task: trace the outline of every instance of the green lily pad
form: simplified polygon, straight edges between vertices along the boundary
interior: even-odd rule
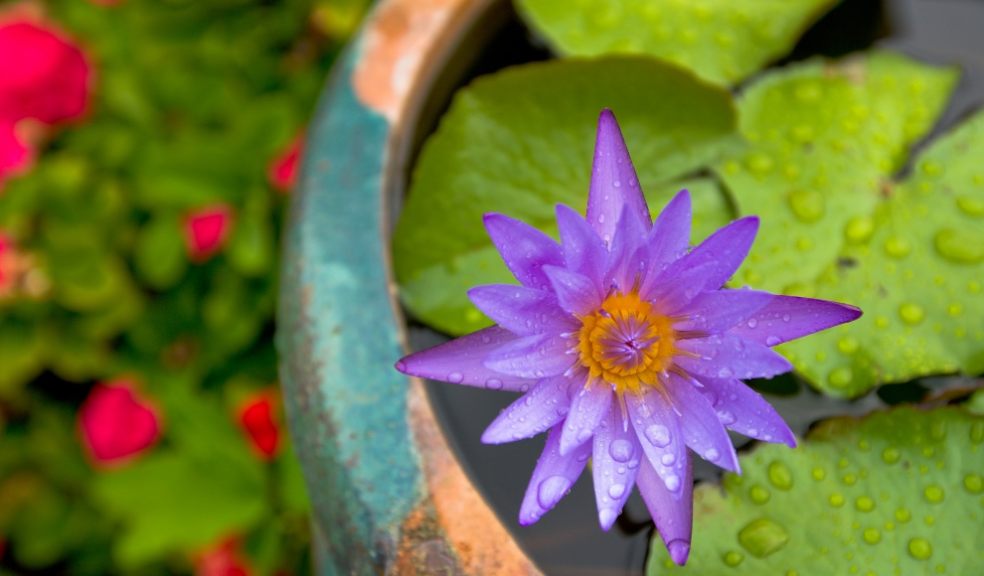
[[[910,146],[926,134],[940,113],[957,77],[954,71],[921,65],[899,56],[877,53],[865,59],[852,59],[835,65],[813,62],[775,73],[750,89],[740,105],[742,131],[751,144],[749,149],[719,166],[719,175],[734,196],[740,212],[761,214],[764,228],[737,279],[758,288],[849,302],[866,311],[859,321],[786,345],[782,349],[802,374],[827,394],[849,397],[859,395],[880,384],[906,381],[918,376],[959,371],[974,373],[984,370],[984,327],[973,321],[984,313],[981,277],[984,272],[984,221],[984,174],[975,155],[984,151],[984,117],[980,115],[935,145],[916,164],[914,174],[898,185],[891,178],[904,166]]]
[[[795,451],[779,445],[764,445],[741,457],[744,476],[726,474],[722,486],[702,485],[694,493],[694,540],[687,568],[673,567],[661,543],[652,545],[647,574],[809,575],[858,574],[972,574],[984,564],[984,490],[980,463],[984,457],[984,419],[957,408],[944,408],[929,412],[907,407],[869,415],[863,419],[841,418],[825,422]]]
[[[736,2],[729,0],[582,0],[575,2],[560,0],[518,0],[520,12],[533,28],[539,31],[562,55],[593,56],[609,54],[645,54],[672,62],[694,71],[703,78],[722,85],[737,82],[790,50],[805,29],[836,4],[838,0],[821,0]]]
[[[476,284],[512,281],[481,225],[483,213],[500,210],[548,232],[554,224],[554,208],[557,202],[580,208],[585,205],[597,117],[601,108],[610,107],[618,115],[644,190],[648,190],[651,207],[659,208],[683,185],[682,178],[715,159],[734,144],[734,112],[727,92],[704,84],[683,70],[647,59],[621,58],[591,61],[556,61],[512,68],[481,79],[459,92],[443,121],[422,152],[394,238],[394,266],[404,302],[413,315],[442,330],[460,335],[489,323],[467,300],[465,291]],[[728,211],[714,184],[698,180],[694,194],[703,222],[716,225]]]

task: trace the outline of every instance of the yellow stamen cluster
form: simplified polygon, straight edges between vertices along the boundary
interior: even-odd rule
[[[589,373],[588,382],[604,381],[612,385],[617,393],[622,394],[627,390],[638,393],[645,386],[658,387],[660,382],[660,375],[671,367],[677,338],[670,318],[662,314],[650,303],[641,299],[634,291],[626,294],[614,293],[606,298],[598,310],[581,318],[582,326],[576,333],[577,341],[577,352],[580,363]]]

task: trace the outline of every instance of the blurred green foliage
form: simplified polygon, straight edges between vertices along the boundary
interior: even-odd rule
[[[122,573],[181,573],[190,571],[197,554],[225,538],[236,538],[254,574],[302,573],[308,570],[307,501],[298,465],[288,444],[268,463],[254,454],[236,416],[243,399],[277,384],[276,359],[272,338],[277,276],[277,248],[285,198],[268,183],[267,168],[303,128],[331,62],[368,3],[301,0],[128,0],[108,7],[78,0],[54,0],[38,4],[47,18],[83,47],[95,71],[92,102],[87,117],[55,134],[29,174],[6,182],[0,194],[0,229],[13,237],[34,266],[31,289],[0,301],[0,571],[103,574]],[[85,456],[76,422],[78,409],[93,384],[123,375],[131,376],[160,411],[164,436],[153,448],[122,467],[100,469]],[[193,210],[216,204],[230,205],[234,215],[232,232],[221,252],[203,263],[190,260],[185,244],[183,220]]]

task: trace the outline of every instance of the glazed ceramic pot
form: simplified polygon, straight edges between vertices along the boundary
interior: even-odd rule
[[[316,565],[318,574],[539,574],[462,470],[440,428],[422,382],[402,376],[392,368],[405,349],[405,325],[389,263],[389,237],[405,186],[407,159],[426,122],[436,114],[427,104],[440,101],[500,18],[503,6],[490,0],[391,0],[378,3],[362,32],[336,67],[311,130],[301,181],[296,191],[286,237],[278,337],[287,412],[313,503]]]

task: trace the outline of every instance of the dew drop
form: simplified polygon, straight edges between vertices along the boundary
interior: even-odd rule
[[[757,504],[763,504],[769,501],[771,497],[771,494],[769,490],[759,485],[755,485],[749,489],[749,496],[752,501]]]
[[[756,328],[758,324],[758,320],[755,318],[751,318],[747,320],[747,327],[750,329],[754,329]]]
[[[904,303],[899,308],[899,316],[906,324],[913,325],[917,325],[921,323],[925,316],[925,312],[923,308],[917,304],[911,303]]]
[[[914,559],[921,560],[925,560],[931,557],[932,553],[932,547],[929,541],[923,538],[916,537],[909,540],[908,545],[908,552]]]
[[[754,153],[747,158],[747,167],[754,173],[761,175],[768,173],[772,168],[774,164],[772,158],[762,153]]]
[[[973,217],[984,217],[984,200],[969,196],[958,196],[956,202],[959,209],[966,214]]]
[[[898,449],[891,447],[886,447],[882,452],[881,456],[884,462],[888,464],[894,464],[899,460],[901,455]]]
[[[664,483],[667,489],[672,492],[676,492],[680,488],[681,484],[680,478],[675,474],[670,474],[664,478]]]
[[[815,222],[819,220],[823,217],[825,210],[825,203],[822,194],[814,190],[795,190],[789,194],[787,199],[789,206],[796,218],[804,222],[809,223]]]
[[[731,412],[727,410],[723,410],[717,413],[720,422],[725,426],[733,424],[736,420],[735,415]]]
[[[448,382],[456,384],[463,382],[463,374],[460,372],[453,372],[447,375],[447,380]]]
[[[787,491],[792,487],[793,481],[791,473],[788,467],[780,461],[773,461],[768,468],[768,477],[771,484],[780,490]]]
[[[633,455],[634,449],[632,445],[629,441],[622,438],[613,440],[609,447],[609,453],[613,460],[624,463],[629,461]]]
[[[540,483],[537,492],[537,499],[541,508],[548,509],[554,506],[566,493],[569,489],[571,485],[570,481],[566,478],[558,475],[554,475],[547,478]]]
[[[666,466],[672,466],[676,460],[676,458],[673,454],[668,453],[661,455],[661,463]]]
[[[876,544],[881,541],[881,532],[876,528],[866,528],[863,533],[863,538],[865,542],[872,545]]]
[[[811,474],[815,481],[821,481],[825,479],[826,475],[826,471],[823,468],[817,467],[812,470]]]
[[[838,349],[841,353],[849,355],[855,353],[859,347],[859,343],[857,339],[850,336],[839,339],[837,345]]]
[[[720,457],[720,453],[715,448],[709,448],[704,454],[705,459],[709,461],[713,462],[717,461]]]
[[[839,493],[832,493],[828,499],[830,505],[836,508],[842,507],[845,502],[845,499],[843,495]]]
[[[900,236],[890,236],[885,242],[883,247],[886,254],[891,257],[896,258],[902,258],[908,255],[911,251],[911,245],[908,240]]]
[[[744,555],[740,552],[732,550],[724,554],[723,560],[726,565],[731,567],[735,567],[741,564],[744,559]]]
[[[789,536],[784,527],[767,518],[761,518],[751,522],[741,529],[738,534],[739,544],[752,555],[758,558],[764,558],[783,548],[789,540]]]
[[[731,369],[726,367],[722,367],[718,372],[718,377],[725,379],[730,378],[734,375]]]
[[[848,242],[855,244],[860,244],[866,242],[871,236],[874,230],[874,223],[869,217],[855,217],[849,220],[845,228],[845,236]]]
[[[840,367],[831,371],[828,377],[829,384],[836,388],[843,388],[850,384],[853,378],[853,373],[851,369],[847,367]]]
[[[620,483],[616,483],[611,485],[608,490],[608,493],[611,498],[616,500],[620,498],[624,495],[625,491],[625,485]]]
[[[859,496],[855,501],[855,507],[858,511],[865,512],[870,512],[875,508],[875,504],[873,499],[867,496]]]
[[[948,228],[943,228],[934,237],[934,246],[937,252],[945,259],[960,264],[974,264],[984,260],[984,240],[981,236]]]
[[[899,508],[895,511],[894,515],[897,521],[901,523],[908,523],[911,519],[911,513],[908,509],[903,507],[904,508]]]
[[[670,435],[667,427],[659,424],[652,424],[645,429],[645,435],[648,441],[658,447],[666,447],[670,441]]]
[[[971,441],[975,444],[980,444],[984,439],[984,422],[978,421],[972,424],[970,431],[970,437]]]
[[[765,344],[770,347],[778,345],[781,341],[780,337],[773,335],[771,335],[766,338]]]
[[[924,496],[928,502],[935,504],[941,503],[944,499],[945,495],[944,490],[939,485],[934,484],[927,486],[924,490]]]
[[[984,479],[979,475],[975,473],[970,473],[965,476],[963,480],[964,488],[969,492],[974,494],[979,493],[984,489]]]

